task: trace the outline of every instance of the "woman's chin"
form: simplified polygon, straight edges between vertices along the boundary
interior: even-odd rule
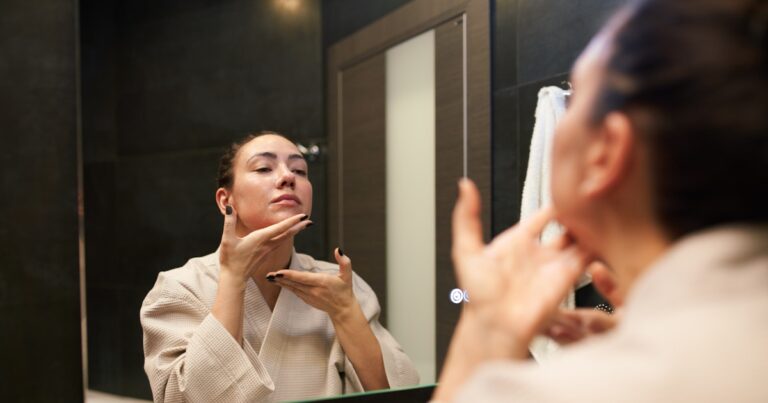
[[[271,212],[270,217],[268,217],[268,221],[272,223],[268,225],[271,225],[292,217],[298,214],[304,214],[303,208],[300,207],[302,206],[298,206],[294,208],[285,208],[277,209]]]

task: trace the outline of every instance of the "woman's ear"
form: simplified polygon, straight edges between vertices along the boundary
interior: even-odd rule
[[[633,126],[627,115],[622,112],[611,112],[604,118],[601,128],[594,141],[587,150],[587,174],[582,186],[583,193],[594,196],[603,194],[618,186],[627,175],[631,167],[632,155],[635,147]]]
[[[592,283],[595,289],[614,307],[620,307],[623,303],[623,299],[617,279],[614,273],[602,262],[593,262],[590,266],[588,270],[592,278]]]
[[[224,215],[226,206],[230,203],[230,194],[228,190],[222,187],[217,189],[215,196],[217,205],[222,215]]]

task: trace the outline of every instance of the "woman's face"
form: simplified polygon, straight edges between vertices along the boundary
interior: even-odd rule
[[[600,129],[599,124],[592,123],[591,116],[604,72],[605,61],[609,47],[609,34],[603,33],[596,37],[578,59],[571,74],[571,80],[574,90],[567,109],[557,126],[553,147],[551,186],[553,203],[558,213],[558,220],[572,232],[577,239],[582,238],[592,226],[590,220],[590,200],[584,196],[582,189],[587,180],[587,166],[589,155],[589,149],[596,132]]]
[[[241,147],[236,156],[233,166],[234,182],[228,193],[228,201],[236,209],[239,219],[238,232],[243,235],[276,223],[282,220],[300,213],[311,215],[312,207],[312,186],[309,180],[307,163],[295,145],[281,136],[263,135],[252,140]]]

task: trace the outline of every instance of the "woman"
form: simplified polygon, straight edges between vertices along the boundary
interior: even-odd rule
[[[460,183],[460,196],[454,212],[454,259],[459,283],[473,295],[458,324],[434,399],[444,401],[681,402],[768,401],[764,376],[768,371],[768,120],[768,2],[764,0],[641,0],[620,11],[581,55],[572,72],[573,98],[557,130],[553,153],[553,206],[500,235],[487,246],[482,243],[477,189],[467,181]],[[561,332],[580,328],[578,321],[568,325],[558,317],[557,305],[574,281],[593,260],[607,263],[593,275],[596,284],[614,304],[623,306],[618,326],[565,347],[559,358],[542,367],[526,360],[528,344],[536,333],[550,332],[557,321]],[[549,220],[558,219],[570,233],[553,244],[539,245],[538,235]]]
[[[298,399],[416,384],[418,377],[410,361],[393,338],[378,322],[379,306],[375,294],[365,282],[352,272],[351,261],[339,248],[335,252],[336,265],[294,252],[294,235],[311,225],[312,187],[307,176],[307,164],[295,145],[278,133],[266,132],[235,143],[221,159],[216,202],[225,219],[221,245],[215,253],[188,261],[183,267],[159,274],[157,282],[144,301],[141,311],[141,320],[144,332],[145,370],[149,378],[155,401],[173,402],[178,401],[272,401]]]

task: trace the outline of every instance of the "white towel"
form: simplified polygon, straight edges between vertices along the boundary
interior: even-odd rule
[[[528,217],[547,204],[551,203],[551,156],[556,124],[565,112],[566,100],[566,91],[558,87],[552,86],[543,88],[539,91],[535,119],[535,124],[531,142],[527,171],[523,191],[520,216],[521,220]],[[544,363],[559,349],[559,345],[552,339],[545,337],[536,337],[530,346],[530,350],[534,358],[539,362]],[[541,236],[541,242],[547,242],[562,234],[563,228],[558,224],[553,222],[546,226]],[[575,308],[575,294],[573,289],[561,306],[569,308]],[[590,279],[586,276],[579,280],[577,288],[589,283]]]

